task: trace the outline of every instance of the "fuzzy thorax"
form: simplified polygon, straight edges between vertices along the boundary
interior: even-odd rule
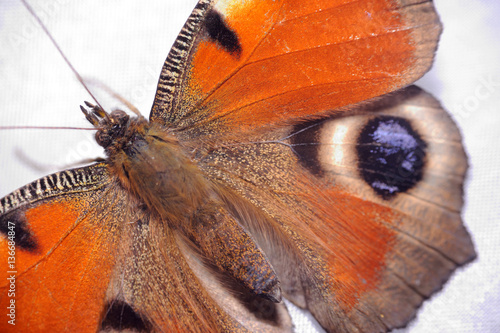
[[[151,210],[166,219],[171,223],[193,215],[196,210],[210,195],[209,183],[203,176],[197,165],[193,163],[176,138],[166,130],[148,122],[142,117],[131,118],[122,111],[113,111],[108,118],[102,119],[96,136],[97,142],[104,147],[109,159],[113,174],[117,175],[122,185],[129,190]]]

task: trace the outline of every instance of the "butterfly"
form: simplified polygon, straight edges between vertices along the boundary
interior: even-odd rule
[[[199,1],[165,61],[149,121],[118,111],[108,113],[93,104],[84,108],[88,120],[98,129],[96,139],[108,155],[107,161],[46,176],[4,197],[0,202],[1,259],[15,258],[15,274],[3,269],[1,301],[4,310],[15,300],[16,327],[2,321],[2,330],[44,331],[292,331],[292,323],[281,300],[284,296],[295,304],[309,310],[328,332],[379,332],[406,325],[424,299],[440,288],[456,267],[474,259],[473,244],[461,221],[462,184],[467,164],[457,128],[432,96],[411,84],[430,67],[441,28],[431,2],[401,1],[331,1],[303,2],[293,1]],[[9,296],[12,284],[13,280],[16,296]]]

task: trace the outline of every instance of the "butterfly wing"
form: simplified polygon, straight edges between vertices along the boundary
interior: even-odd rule
[[[150,120],[174,128],[183,133],[187,139],[204,134],[217,135],[252,130],[264,126],[272,126],[294,118],[330,113],[334,110],[398,89],[413,82],[425,73],[431,64],[441,28],[438,18],[430,1],[401,0],[353,1],[337,0],[305,1],[234,1],[230,0],[208,1],[201,0],[198,4],[179,35],[163,67]]]
[[[52,329],[58,331],[96,327],[113,264],[112,243],[117,237],[101,226],[105,225],[112,226],[109,214],[105,214],[97,199],[102,196],[110,182],[103,165],[96,165],[88,168],[64,171],[40,179],[18,190],[3,198],[0,203],[0,223],[2,235],[0,250],[0,258],[13,258],[8,271],[2,270],[2,280],[0,301],[3,307],[14,303],[15,326],[2,321],[2,331],[24,330],[41,331]],[[86,320],[70,321],[84,316]],[[13,277],[8,284],[7,277]]]
[[[163,221],[143,210],[140,203],[126,191],[111,174],[107,164],[102,163],[49,175],[23,187],[0,200],[0,258],[9,264],[9,268],[1,271],[0,304],[13,315],[0,323],[0,331],[72,332],[123,331],[178,331],[201,332],[223,331],[236,332],[270,332],[291,331],[291,321],[284,307],[258,297],[247,297],[246,304],[222,287],[222,282],[215,278],[212,270],[208,270],[190,246]],[[240,323],[230,316],[241,318]]]
[[[213,150],[199,162],[202,168],[220,187],[220,193],[239,220],[253,235],[270,260],[280,279],[285,296],[301,307],[308,308],[325,329],[332,332],[379,332],[406,325],[422,302],[442,286],[455,268],[474,258],[475,254],[471,240],[461,221],[462,185],[467,165],[459,133],[452,121],[436,100],[418,88],[413,86],[360,107],[354,108],[341,117],[333,117],[279,129],[264,136],[252,137],[238,144],[222,146]]]
[[[336,332],[383,331],[406,324],[423,300],[442,285],[454,268],[474,258],[474,248],[459,216],[466,161],[456,128],[433,98],[414,87],[365,106],[353,105],[411,84],[426,72],[431,64],[441,28],[431,1],[329,1],[200,1],[179,36],[163,67],[150,120],[174,129],[183,143],[197,148],[200,167],[216,185],[229,210],[248,229],[270,259],[280,278],[286,296],[299,306],[308,308],[327,330]],[[319,125],[331,116],[331,125]],[[430,132],[426,129],[436,126],[439,132]]]

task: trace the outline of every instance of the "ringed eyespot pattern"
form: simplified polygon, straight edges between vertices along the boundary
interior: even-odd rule
[[[472,241],[461,220],[462,188],[467,162],[456,126],[434,97],[412,84],[430,68],[442,27],[431,1],[401,0],[352,1],[268,1],[200,0],[186,22],[163,65],[149,119],[132,116],[120,110],[108,112],[95,105],[84,106],[86,119],[96,128],[96,141],[104,148],[106,160],[48,175],[15,191],[0,200],[0,258],[7,263],[15,243],[14,272],[2,269],[0,303],[6,309],[14,298],[16,327],[3,320],[0,331],[139,332],[288,332],[294,329],[283,298],[310,312],[327,332],[384,332],[408,324],[421,304],[445,283],[455,269],[476,257]],[[10,276],[15,275],[15,298],[9,296]]]

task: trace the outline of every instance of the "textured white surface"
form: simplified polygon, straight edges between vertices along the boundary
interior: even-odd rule
[[[500,80],[500,22],[500,3],[496,0],[434,0],[445,27],[433,69],[419,83],[435,95],[454,116],[463,132],[465,146],[470,158],[470,167],[466,188],[465,223],[473,236],[479,256],[477,260],[456,273],[442,291],[426,302],[417,319],[401,332],[500,332]],[[127,0],[99,1],[78,1],[36,1],[36,8],[68,57],[83,76],[98,79],[122,94],[147,115],[151,106],[159,71],[173,41],[196,1],[192,0],[168,0],[143,2]],[[88,126],[77,106],[85,100],[90,100],[48,40],[17,0],[0,0],[0,125]],[[56,130],[24,130],[0,131],[0,196],[44,175],[64,168],[85,158],[99,156],[102,150],[92,141],[92,132]],[[307,319],[293,310],[298,332],[316,332]],[[115,101],[105,100],[106,109],[118,106]]]

